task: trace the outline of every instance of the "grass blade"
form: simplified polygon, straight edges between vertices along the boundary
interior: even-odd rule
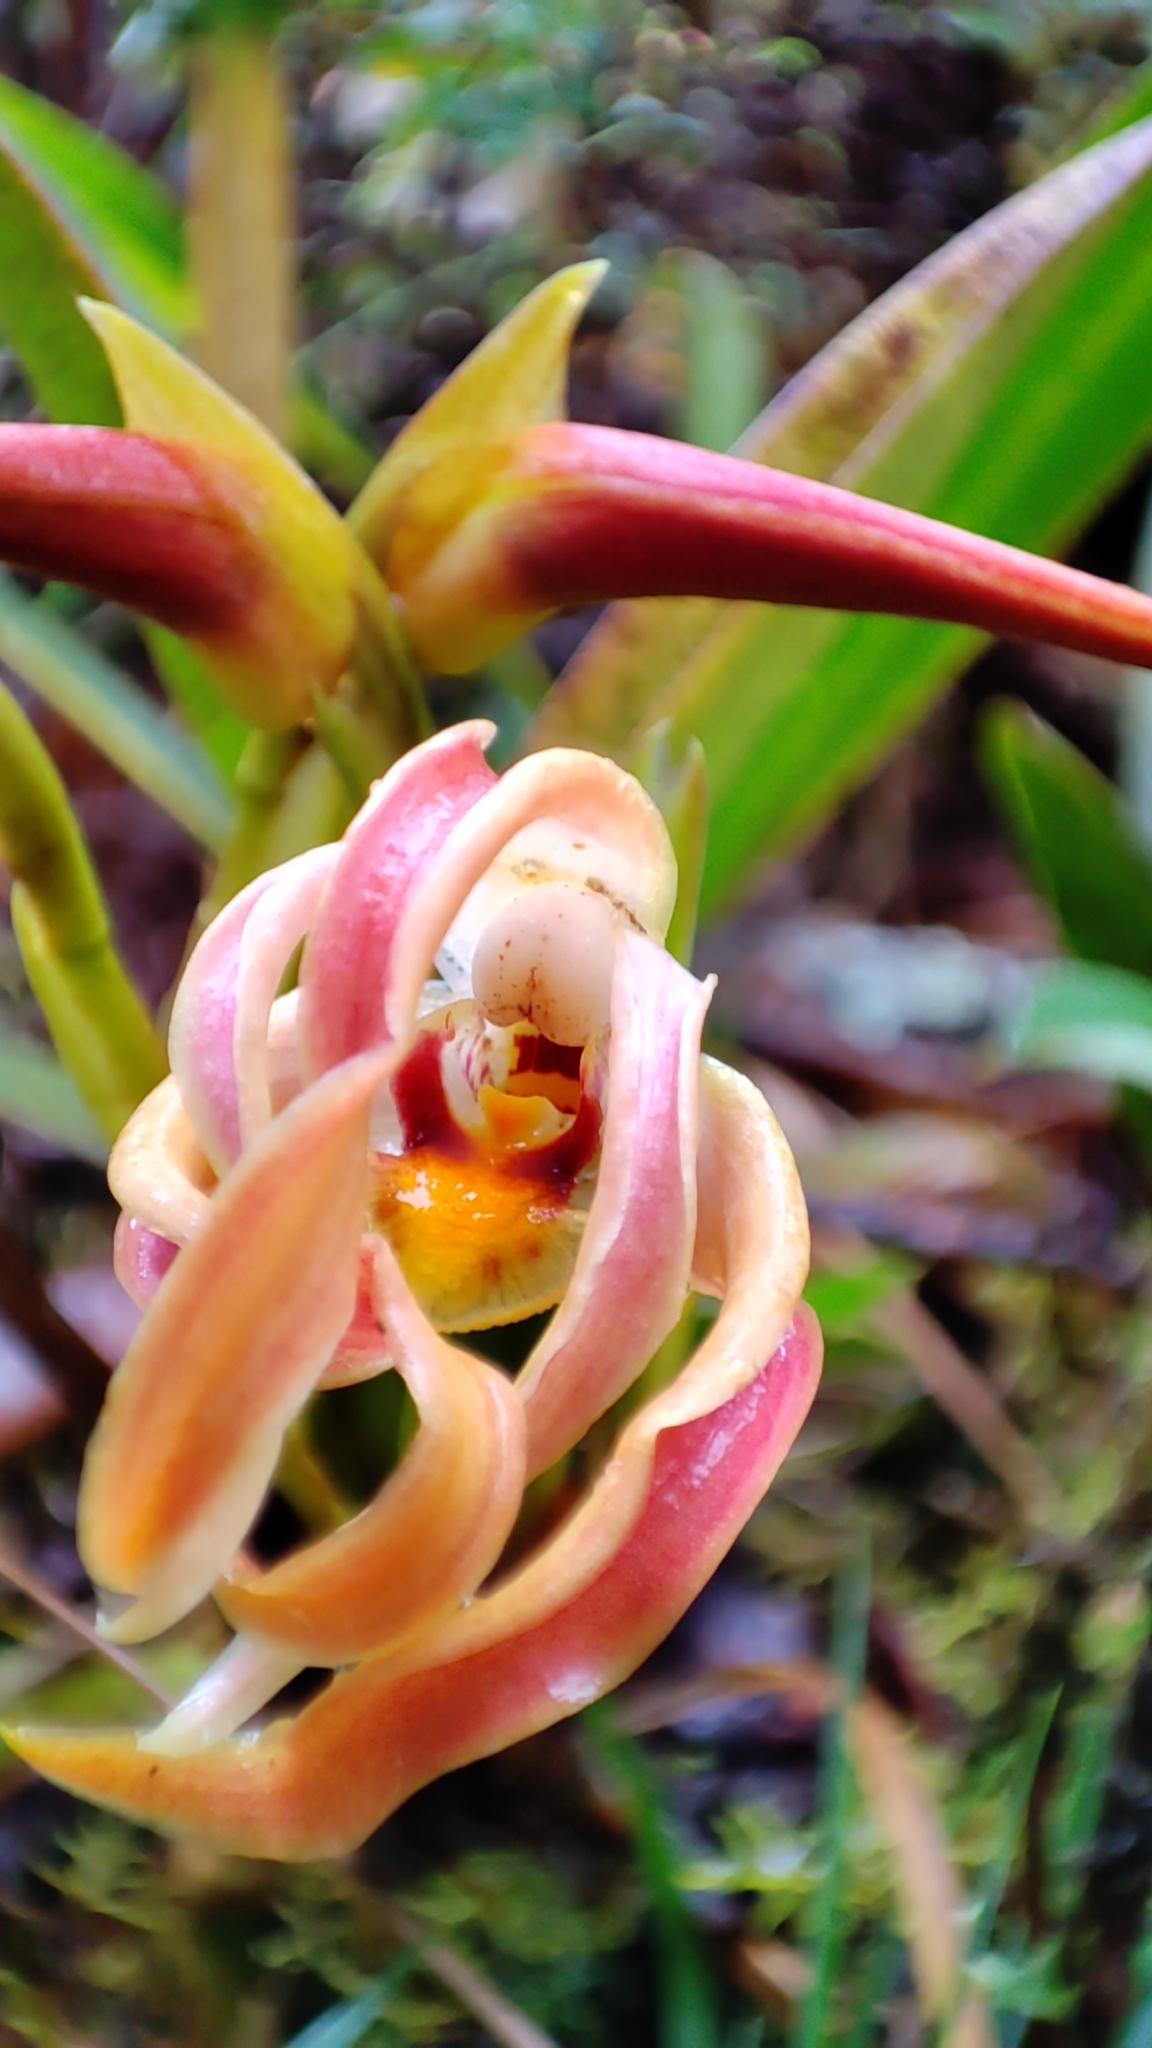
[[[871,1563],[868,1545],[862,1544],[841,1562],[834,1581],[830,1659],[838,1684],[836,1700],[827,1722],[821,1778],[820,1817],[827,1873],[815,1900],[810,1939],[811,1985],[794,2030],[792,2048],[823,2048],[832,2039],[835,2002],[846,1948],[845,1890],[848,1873],[848,1833],[857,1798],[856,1781],[849,1745],[848,1716],[863,1687],[871,1596]]]
[[[697,1929],[688,1912],[678,1882],[678,1859],[655,1779],[642,1748],[624,1730],[610,1705],[599,1705],[585,1713],[581,1722],[595,1760],[610,1778],[620,1797],[654,1915],[658,1977],[658,2036],[662,2048],[719,2048],[720,2035],[715,1984]]]

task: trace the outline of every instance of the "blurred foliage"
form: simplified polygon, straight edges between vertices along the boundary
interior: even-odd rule
[[[734,1602],[740,1650],[704,1649],[708,1603],[645,1686],[686,1678],[708,1695],[694,1710],[670,1697],[644,1729],[563,1731],[420,1796],[351,1866],[279,1871],[172,1846],[0,1775],[0,2020],[5,2038],[58,2048],[97,2042],[243,2048],[475,2041],[479,2024],[396,1924],[395,1903],[563,2045],[717,2039],[727,2048],[800,2040],[849,2048],[949,2039],[949,2019],[925,2026],[893,1811],[865,1794],[844,1735],[846,1701],[887,1701],[963,1899],[964,1994],[980,1993],[1003,2043],[1104,2042],[1131,2001],[1126,2048],[1149,2040],[1152,1747],[1148,1742],[1152,1465],[1152,1319],[1146,1198],[1110,1201],[1124,1163],[1110,1154],[1093,1183],[1058,1117],[996,1115],[979,1082],[897,1089],[875,1020],[885,1004],[897,1063],[950,1038],[986,1057],[973,942],[905,960],[891,931],[865,970],[873,1033],[842,1014],[852,1066],[834,1101],[804,1098],[806,1165],[823,1229],[855,1229],[854,1194],[887,1247],[821,1241],[811,1292],[830,1338],[827,1378],[811,1423],[717,1594]],[[487,327],[545,272],[583,252],[608,256],[611,271],[573,361],[576,414],[723,441],[877,293],[1071,142],[1148,53],[1146,9],[1001,0],[994,7],[774,4],[684,12],[611,0],[422,0],[417,4],[294,13],[281,26],[301,127],[306,369],[332,415],[381,446]],[[1114,979],[1047,983],[1061,1026],[1097,1036],[1094,1073],[1150,1078],[1098,1052],[1106,993],[1145,968],[1147,857],[1110,784],[1071,746],[1017,713],[995,713],[987,747],[1026,861],[1071,947]],[[181,186],[185,145],[175,81],[182,39],[210,18],[189,6],[151,5],[124,22],[98,112],[106,136],[148,165],[101,209],[97,145],[83,175],[101,243],[132,212],[116,196]],[[80,1718],[121,1712],[129,1681],[55,1639],[15,1597],[1,1612],[0,1681]],[[75,1460],[59,1439],[5,1465],[0,1510],[72,1590]],[[85,93],[61,84],[73,18],[37,0],[0,11],[4,60],[18,78],[81,110]],[[480,683],[512,746],[568,647],[556,631]],[[1021,1439],[1050,1487],[1052,1512],[1032,1517],[995,1462],[997,1441],[965,1433],[966,1372],[990,1397],[1007,1463]],[[43,1137],[82,1124],[40,1047],[40,1062],[0,1064],[0,1108],[35,1086]],[[647,764],[698,856],[704,787],[695,753],[674,768],[665,736]],[[751,1701],[733,1676],[746,1663],[818,1666],[828,1644],[845,1690],[834,1713],[772,1672]],[[1010,1250],[938,1257],[912,1230],[948,1204]],[[171,693],[229,777],[241,744],[186,675]],[[151,774],[175,778],[210,840],[217,784],[188,781],[188,754],[157,746]],[[892,1316],[928,1302],[938,1310],[952,1383]],[[45,1239],[76,1197],[23,1162]],[[1057,1255],[1013,1258],[1032,1205],[1056,1216]],[[140,641],[87,610],[81,620],[153,687]],[[10,294],[6,330],[35,383],[27,304]],[[864,904],[860,834],[842,855],[839,897]],[[78,726],[83,666],[49,633],[72,695],[63,708]],[[1152,1039],[1141,980],[1119,1021]],[[361,1451],[366,1408],[349,1403],[345,1456]],[[871,1586],[846,1598],[847,1564],[868,1554]],[[4,1008],[26,1025],[27,998],[12,967]],[[45,109],[40,169],[67,133]],[[1141,376],[1144,302],[1132,298],[1132,358]],[[178,920],[154,993],[171,981],[184,935]],[[819,1068],[810,1007],[796,1065]],[[356,480],[356,439],[339,443],[346,496]],[[14,366],[2,401],[18,413],[26,400]],[[850,945],[841,926],[829,942],[846,972]],[[756,1647],[770,1622],[789,1653]],[[88,734],[113,755],[96,707]]]

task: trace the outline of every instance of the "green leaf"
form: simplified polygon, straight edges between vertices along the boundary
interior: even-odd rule
[[[1008,1038],[1010,1053],[1019,1065],[1069,1068],[1107,1080],[1152,1089],[1152,982],[1118,968],[1078,962],[1061,962],[1043,970],[1034,985],[1028,1005],[1012,1025]]]
[[[137,785],[208,848],[218,852],[227,841],[233,824],[233,808],[226,790],[202,751],[163,710],[44,602],[28,600],[10,577],[0,570],[0,658]]]
[[[986,714],[981,735],[982,764],[993,793],[1013,833],[1035,887],[1053,904],[1069,948],[1082,958],[1152,976],[1152,859],[1117,789],[1053,728],[1018,704],[1001,701]]]
[[[811,1974],[808,1989],[797,2010],[791,2036],[792,2048],[822,2048],[834,2038],[838,1994],[844,1984],[850,1917],[846,1895],[850,1865],[849,1837],[858,1798],[856,1778],[847,1733],[847,1711],[864,1687],[872,1587],[871,1550],[867,1537],[842,1555],[833,1581],[830,1662],[839,1683],[837,1700],[826,1721],[820,1771],[819,1822],[827,1873],[811,1904],[806,1952]]]
[[[870,1315],[897,1291],[914,1284],[921,1269],[911,1260],[896,1252],[876,1251],[870,1246],[862,1245],[862,1251],[872,1254],[866,1262],[850,1271],[819,1271],[810,1275],[803,1296],[817,1315],[828,1340],[852,1338],[861,1335]]]
[[[720,452],[731,448],[759,412],[766,394],[766,339],[763,323],[741,280],[719,260],[699,251],[680,252],[677,267],[687,315],[687,388],[678,427],[683,439]]]
[[[185,274],[178,208],[164,186],[115,145],[57,107],[6,79],[0,79],[0,326],[18,355],[45,411],[56,420],[119,423],[119,408],[103,349],[75,306],[79,293],[112,300],[165,333],[179,332],[191,324],[192,300]]]
[[[1054,1936],[1038,1948],[1024,1951],[1019,1957],[989,1950],[970,1963],[967,1974],[986,1994],[999,2012],[1018,2014],[1028,2018],[1056,2020],[1066,2017],[1076,2002],[1077,1994],[1059,1980],[1059,1941]]]
[[[78,822],[58,770],[16,699],[0,688],[0,857],[11,872],[10,916],[24,968],[62,1062],[103,1132],[113,1140],[139,1103],[168,1070],[164,1050],[145,1007],[117,951],[107,905]]]
[[[33,1039],[3,1034],[0,1038],[0,1117],[99,1166],[107,1163],[108,1143],[72,1080],[53,1053]]]
[[[1060,168],[962,234],[853,323],[769,406],[737,451],[1044,552],[1065,547],[1152,441],[1152,383],[1147,374],[1147,336],[1152,315],[1152,122],[1144,121]],[[579,739],[621,753],[648,724],[669,716],[676,734],[696,733],[705,747],[714,800],[703,909],[715,911],[765,855],[781,853],[812,832],[969,662],[982,640],[970,630],[794,609],[679,600],[613,607],[537,720],[533,744]]]

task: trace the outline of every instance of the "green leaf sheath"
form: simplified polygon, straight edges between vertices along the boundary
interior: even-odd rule
[[[977,223],[870,308],[785,389],[738,445],[738,452],[1042,552],[1063,548],[1152,441],[1152,385],[1147,376],[1147,331],[1152,312],[1152,122],[1145,121],[1065,166]],[[675,737],[695,733],[706,751],[714,805],[701,909],[706,916],[734,894],[757,862],[786,851],[814,829],[966,666],[982,641],[972,630],[805,610],[678,599],[612,607],[535,723],[532,744],[588,741],[623,754],[648,725],[669,717]]]
[[[106,1137],[115,1138],[130,1113],[167,1071],[163,1049],[145,1009],[117,953],[101,888],[60,776],[26,716],[9,693],[0,690],[0,856],[13,874],[11,915],[26,972],[64,1066]]]

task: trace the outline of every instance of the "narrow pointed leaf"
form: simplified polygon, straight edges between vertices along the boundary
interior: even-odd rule
[[[1152,860],[1119,792],[1073,745],[1023,706],[1007,702],[994,706],[984,722],[981,757],[992,791],[1009,824],[1035,887],[1053,905],[1069,947],[1084,959],[1152,976]]]
[[[164,186],[116,146],[63,111],[5,78],[0,83],[0,327],[18,354],[42,405],[53,419],[115,424],[119,416],[115,391],[98,345],[76,308],[80,293],[109,298],[166,331],[181,331],[191,320],[191,295],[186,281],[178,208]]]
[[[1044,969],[1038,978],[1026,1007],[1010,1028],[1011,1051],[1020,1064],[1041,1067],[1066,1067],[1107,1080],[1152,1089],[1152,981],[1118,968],[1065,960]]]
[[[11,579],[0,572],[0,658],[125,774],[208,848],[220,850],[232,824],[232,808],[223,785],[206,762],[202,752],[148,696],[83,637],[41,603],[30,602]]]
[[[1065,166],[976,225],[861,317],[774,402],[741,444],[740,452],[1034,549],[1063,548],[1152,439],[1152,388],[1146,376],[1146,338],[1152,299],[1152,122],[1145,121]],[[609,616],[537,720],[533,743],[548,744],[577,735],[616,749],[661,716],[705,745],[715,805],[704,891],[706,910],[730,895],[752,861],[796,843],[864,775],[971,657],[979,639],[968,630],[682,600],[668,606],[630,605]]]
[[[58,1058],[43,1044],[23,1036],[5,1034],[0,1037],[0,1118],[98,1165],[106,1164],[109,1145],[81,1095]]]

